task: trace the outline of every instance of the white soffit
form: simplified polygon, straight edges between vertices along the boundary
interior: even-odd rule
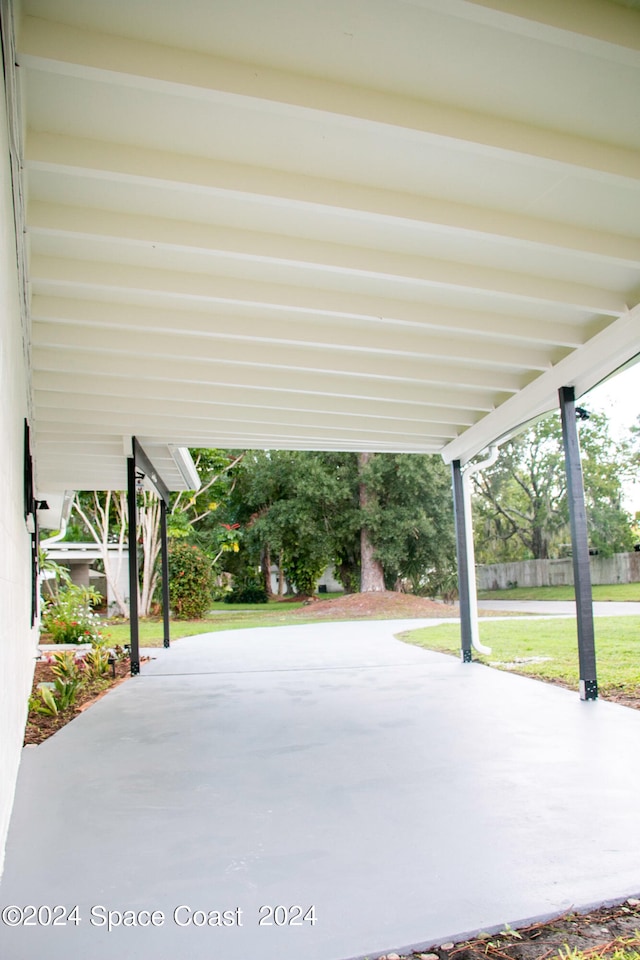
[[[137,435],[145,449],[195,446],[426,452],[466,460],[520,424],[556,405],[559,386],[574,385],[579,395],[640,352],[640,11],[606,0],[405,0],[268,0],[183,0],[178,4],[144,0],[24,0],[17,33],[26,122],[25,153],[36,449],[40,484],[47,489],[124,486],[123,436]]]

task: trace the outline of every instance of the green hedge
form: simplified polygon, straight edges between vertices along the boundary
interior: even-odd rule
[[[206,614],[212,604],[213,573],[210,559],[196,546],[180,540],[171,543],[169,550],[169,584],[170,606],[176,619],[200,619]]]

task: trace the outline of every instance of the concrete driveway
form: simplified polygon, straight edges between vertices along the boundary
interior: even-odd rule
[[[177,641],[170,651],[156,651],[154,661],[41,746],[25,749],[0,896],[6,922],[35,918],[26,906],[59,908],[55,925],[46,909],[27,925],[0,924],[0,956],[9,960],[136,958],[147,960],[342,960],[421,946],[640,892],[640,834],[638,828],[640,713],[608,702],[581,702],[575,693],[403,644],[392,635],[418,621],[323,624],[218,633]]]

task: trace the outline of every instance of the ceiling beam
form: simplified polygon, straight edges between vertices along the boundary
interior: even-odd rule
[[[361,442],[333,438],[329,441],[294,436],[282,437],[264,434],[243,436],[240,443],[237,433],[227,436],[221,435],[217,436],[215,446],[224,449],[282,449],[354,451],[372,449],[370,440]],[[74,455],[74,461],[65,468],[63,463],[60,469],[66,476],[68,489],[70,472],[75,479],[77,470],[82,471],[88,462],[98,463],[102,461],[99,451],[99,443],[95,445],[95,452],[88,455],[82,451],[91,438],[91,434],[78,434],[76,443],[71,435],[61,428],[56,432],[44,432],[41,441],[43,446],[49,442],[49,449],[64,446]],[[436,440],[431,446],[426,442],[419,444],[405,442],[400,449],[397,443],[380,442],[375,449],[377,453],[386,450],[393,452],[439,453],[442,445]],[[192,447],[203,446],[194,435],[187,438],[188,445]],[[159,438],[152,436],[141,439],[146,444],[158,442]],[[78,482],[76,489],[92,489],[91,485],[82,487]],[[46,464],[48,455],[46,451],[42,462]],[[99,469],[88,471],[99,475]],[[111,445],[108,435],[104,441]],[[98,489],[109,489],[106,485]],[[95,475],[92,482],[95,484]]]
[[[539,362],[528,364],[529,352],[503,346],[492,350],[484,344],[470,347],[462,342],[442,340],[430,341],[420,356],[379,351],[367,351],[365,347],[335,348],[329,345],[274,343],[249,339],[238,341],[177,333],[169,334],[154,333],[152,337],[142,332],[121,330],[116,334],[109,328],[57,323],[36,322],[32,324],[32,344],[42,348],[136,357],[146,364],[152,365],[156,359],[170,359],[176,363],[251,366],[271,369],[276,379],[278,370],[301,370],[341,374],[348,377],[374,377],[382,380],[395,379],[420,383],[429,381],[434,374],[440,381],[446,368],[451,383],[465,382],[471,385],[496,385],[497,389],[505,389],[551,366],[549,354],[538,354],[533,358]]]
[[[542,248],[558,255],[577,254],[595,261],[634,267],[640,262],[640,238],[591,229],[586,226],[541,219],[526,214],[470,205],[449,200],[351,183],[348,198],[343,184],[289,173],[275,189],[275,181],[271,178],[269,196],[279,204],[300,204],[302,180],[308,185],[307,220],[313,224],[314,204],[324,203],[337,214],[358,218],[380,225],[396,218],[429,235],[484,239],[495,242],[506,242],[525,251]],[[31,229],[52,230],[79,227],[82,208],[63,206],[36,200],[30,201],[28,217]],[[34,169],[46,169],[46,146],[54,135],[32,133],[29,137],[30,162]],[[225,226],[217,227],[200,224],[188,224],[191,230],[232,240],[238,235],[246,241],[254,235]],[[130,239],[138,239],[138,220],[143,232],[147,217],[135,216]],[[180,232],[180,221],[157,219],[150,221],[159,226],[166,222]],[[287,243],[289,238],[267,234],[273,244]],[[91,181],[99,175],[93,164],[86,176]],[[181,190],[178,180],[169,183],[169,189]],[[61,170],[68,175],[69,166],[63,162]],[[58,209],[69,212],[55,215]],[[111,179],[107,170],[103,179]],[[57,172],[53,165],[47,172]],[[256,239],[266,235],[257,233]],[[61,135],[55,135],[56,143]]]
[[[268,102],[273,110],[297,116],[313,113],[331,115],[344,120],[422,134],[428,140],[454,141],[494,153],[526,156],[545,166],[574,167],[602,178],[640,179],[640,169],[636,152],[626,148],[467,109],[268,68],[259,64],[242,63],[204,54],[106,34],[31,17],[24,17],[19,39],[19,62],[22,66],[154,91],[160,94],[222,101]]]
[[[226,264],[237,262],[265,264],[317,271],[317,283],[321,286],[329,271],[333,274],[378,279],[400,280],[418,286],[446,283],[468,287],[479,281],[485,289],[494,289],[491,285],[497,274],[503,279],[506,272],[482,268],[466,263],[453,263],[417,255],[399,254],[389,250],[366,248],[195,223],[148,217],[32,201],[29,206],[28,220],[33,253],[38,253],[37,237],[49,237],[82,242],[88,251],[92,242],[112,241],[120,250],[126,245],[143,253],[158,250],[210,256],[213,269],[224,274]],[[460,311],[439,307],[430,311],[434,319],[428,318],[423,304],[419,323],[426,325],[430,322],[452,329],[458,315],[468,324],[461,329],[512,330],[511,336],[575,345],[579,343],[577,326],[560,322],[556,323],[520,318],[515,325],[510,318],[486,312]],[[371,298],[371,316],[379,316],[378,298]],[[509,272],[505,275],[512,281],[519,275]],[[638,264],[640,268],[640,241],[638,241]],[[524,275],[530,283],[536,280],[529,275]],[[444,270],[455,271],[447,277]]]
[[[261,443],[272,444],[275,440],[281,448],[287,449],[287,440],[306,443],[312,450],[317,443],[319,449],[324,449],[324,444],[338,443],[344,448],[356,447],[378,450],[381,445],[403,447],[408,444],[416,449],[441,450],[443,441],[442,436],[429,434],[428,428],[422,433],[334,428],[333,424],[308,426],[295,424],[230,422],[199,427],[193,425],[185,432],[185,422],[179,418],[151,418],[120,415],[114,417],[111,423],[104,423],[104,416],[87,414],[87,420],[40,418],[40,437],[49,431],[57,436],[65,434],[112,437],[115,431],[122,434],[131,432],[134,422],[145,437],[170,442],[173,437],[179,437],[181,445],[191,447],[217,447],[223,442],[228,446],[250,448],[258,437]]]
[[[140,400],[134,405],[126,398],[111,397],[108,405],[110,426],[125,414],[127,421],[163,423],[182,420],[193,424],[192,430],[196,430],[202,421],[211,430],[225,429],[230,424],[246,423],[250,425],[262,424],[295,426],[306,429],[328,421],[336,432],[356,432],[422,436],[427,435],[453,439],[461,432],[462,424],[432,422],[427,418],[417,420],[382,418],[343,412],[322,418],[315,412],[280,410],[227,406],[214,406],[202,403],[172,402],[168,416],[161,412],[155,400]],[[96,412],[104,419],[105,406],[103,397],[80,394],[74,391],[67,394],[36,391],[34,401],[36,415],[41,422],[60,419],[70,423],[84,423],[89,412],[93,423]]]
[[[313,329],[320,323],[337,331],[349,326],[368,337],[407,335],[415,337],[434,331],[449,336],[469,336],[475,339],[552,347],[576,348],[611,322],[602,318],[580,325],[469,311],[438,305],[379,300],[369,297],[357,298],[360,308],[376,304],[386,315],[342,314],[339,324],[323,312],[293,311],[261,304],[232,305],[228,302],[212,303],[205,309],[166,309],[129,303],[47,296],[35,293],[32,297],[31,314],[33,320],[91,323],[116,328],[120,326],[157,331],[189,330],[213,333],[234,330],[241,336],[251,333],[261,335],[265,329],[282,339],[291,339],[292,327],[300,337],[300,329]],[[394,318],[394,312],[402,313],[403,319]]]
[[[311,215],[318,209],[411,221],[420,220],[420,208],[423,198],[404,193],[380,190],[268,169],[135,147],[52,134],[31,132],[27,138],[26,164],[29,169],[89,175],[107,180],[201,191],[211,194],[234,194],[305,209]],[[425,284],[457,284],[481,291],[503,289],[503,293],[530,299],[563,303],[594,311],[619,315],[622,309],[620,296],[571,283],[542,279],[461,264],[448,264],[444,261],[426,261],[423,280]],[[637,242],[626,247],[626,253],[637,255]]]
[[[75,376],[71,385],[67,375],[35,372],[33,383],[35,404],[56,407],[83,407],[106,410],[115,404],[117,409],[132,407],[145,410],[158,409],[158,404],[169,404],[172,410],[192,407],[211,419],[239,412],[270,411],[275,415],[297,412],[322,417],[375,418],[384,421],[418,423],[450,424],[469,426],[478,420],[479,414],[475,411],[449,408],[438,405],[412,404],[391,404],[385,401],[361,401],[354,398],[347,409],[343,399],[325,396],[321,402],[314,396],[299,394],[277,394],[262,390],[248,391],[244,388],[226,388],[213,385],[206,388],[196,384],[167,383],[162,381],[128,381],[122,378]]]
[[[480,338],[409,328],[393,328],[381,323],[339,322],[317,317],[313,324],[303,324],[296,318],[270,319],[266,322],[260,317],[213,318],[196,312],[172,318],[168,312],[163,313],[167,326],[149,312],[136,318],[119,315],[115,306],[110,320],[98,319],[91,313],[81,313],[77,319],[42,318],[36,309],[33,313],[34,342],[83,347],[113,349],[115,340],[126,351],[137,352],[141,346],[151,355],[172,350],[176,356],[195,356],[234,362],[242,358],[253,361],[254,356],[266,364],[289,365],[311,347],[317,363],[340,351],[352,356],[345,360],[346,368],[341,366],[341,361],[326,360],[337,370],[357,366],[365,373],[367,356],[384,355],[392,360],[405,358],[410,371],[412,360],[423,361],[445,359],[463,363],[526,370],[544,370],[568,353],[567,349],[552,344],[534,346],[491,341],[489,337]],[[359,357],[365,358],[365,365],[360,367]]]
[[[582,317],[585,312],[613,317],[621,316],[629,308],[622,296],[615,292],[549,278],[536,277],[442,261],[425,261],[425,277],[421,285],[407,285],[413,296],[411,300],[392,299],[315,286],[273,284],[255,280],[193,272],[188,273],[119,263],[49,257],[35,254],[31,258],[32,284],[45,283],[58,287],[64,296],[65,285],[86,288],[86,298],[91,298],[91,288],[115,289],[182,297],[202,301],[256,304],[300,311],[308,310],[339,315],[385,317],[419,323],[425,300],[439,289],[477,295],[478,305],[492,305],[497,301],[506,314],[511,303],[516,314],[528,303],[569,307]],[[331,283],[330,272],[323,275]]]
[[[420,0],[443,11],[523,35],[591,53],[598,53],[601,57],[627,63],[637,63],[640,59],[640,18],[637,5],[628,0],[626,7],[608,0],[580,0],[580,16],[576,16],[575,0]]]
[[[310,381],[307,385],[310,389],[305,392],[300,382],[287,389],[272,383],[269,387],[253,382],[193,382],[161,376],[165,370],[160,369],[156,379],[147,370],[144,377],[128,376],[116,359],[109,358],[110,371],[91,371],[91,359],[85,355],[73,375],[73,387],[76,391],[101,397],[107,410],[110,397],[125,397],[133,404],[146,397],[165,403],[181,399],[224,406],[242,406],[286,410],[304,410],[318,414],[375,415],[383,418],[417,420],[428,419],[435,423],[461,423],[471,425],[484,413],[494,408],[493,398],[486,392],[421,386],[420,397],[396,398],[388,395],[374,396],[360,396],[352,394],[320,392],[317,388],[322,379]],[[70,388],[69,374],[66,370],[34,369],[33,384],[35,390],[66,393]],[[85,367],[85,362],[89,362],[89,371]]]
[[[235,365],[207,361],[155,358],[152,364],[148,357],[142,365],[140,359],[121,353],[106,354],[93,351],[41,348],[34,343],[32,353],[34,370],[57,371],[73,376],[79,371],[92,375],[126,375],[135,380],[163,379],[196,383],[256,387],[282,392],[303,392],[320,396],[326,394],[350,399],[354,397],[409,402],[434,402],[434,397],[441,396],[443,404],[468,406],[471,397],[479,399],[479,409],[492,409],[525,385],[530,378],[503,373],[498,383],[493,374],[473,370],[464,372],[472,374],[457,382],[452,379],[453,369],[447,364],[427,365],[420,382],[410,382],[405,377],[399,380],[383,379],[373,376],[345,376],[334,371],[288,371],[286,379],[279,377],[272,368],[239,363]],[[458,366],[456,376],[461,374]]]

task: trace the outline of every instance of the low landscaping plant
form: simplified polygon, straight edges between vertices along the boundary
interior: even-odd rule
[[[46,655],[42,661],[50,670],[53,680],[47,680],[38,684],[29,700],[29,713],[39,714],[49,717],[58,717],[75,706],[78,699],[86,699],[87,695],[97,695],[110,684],[112,664],[128,659],[128,655],[122,646],[109,647],[105,641],[101,640],[93,645],[92,649],[84,654],[80,651],[60,651]]]
[[[235,576],[231,591],[226,594],[223,598],[225,603],[234,604],[263,604],[268,602],[268,597],[263,583],[253,573]]]
[[[84,671],[85,675],[88,680],[100,680],[108,675],[110,668],[111,651],[103,644],[97,644],[84,656]]]
[[[76,644],[97,642],[102,638],[101,629],[102,623],[98,615],[93,612],[93,604],[101,601],[100,595],[94,588],[75,585],[70,583],[60,588],[57,595],[45,601],[41,622],[42,632],[48,635],[50,642],[55,644],[66,643]]]
[[[79,689],[83,682],[83,671],[82,660],[76,658],[73,652],[61,652],[56,654],[49,660],[54,678],[53,684],[45,683],[38,688],[39,697],[32,697],[30,701],[30,708],[38,712],[54,716],[72,706],[76,701]]]

